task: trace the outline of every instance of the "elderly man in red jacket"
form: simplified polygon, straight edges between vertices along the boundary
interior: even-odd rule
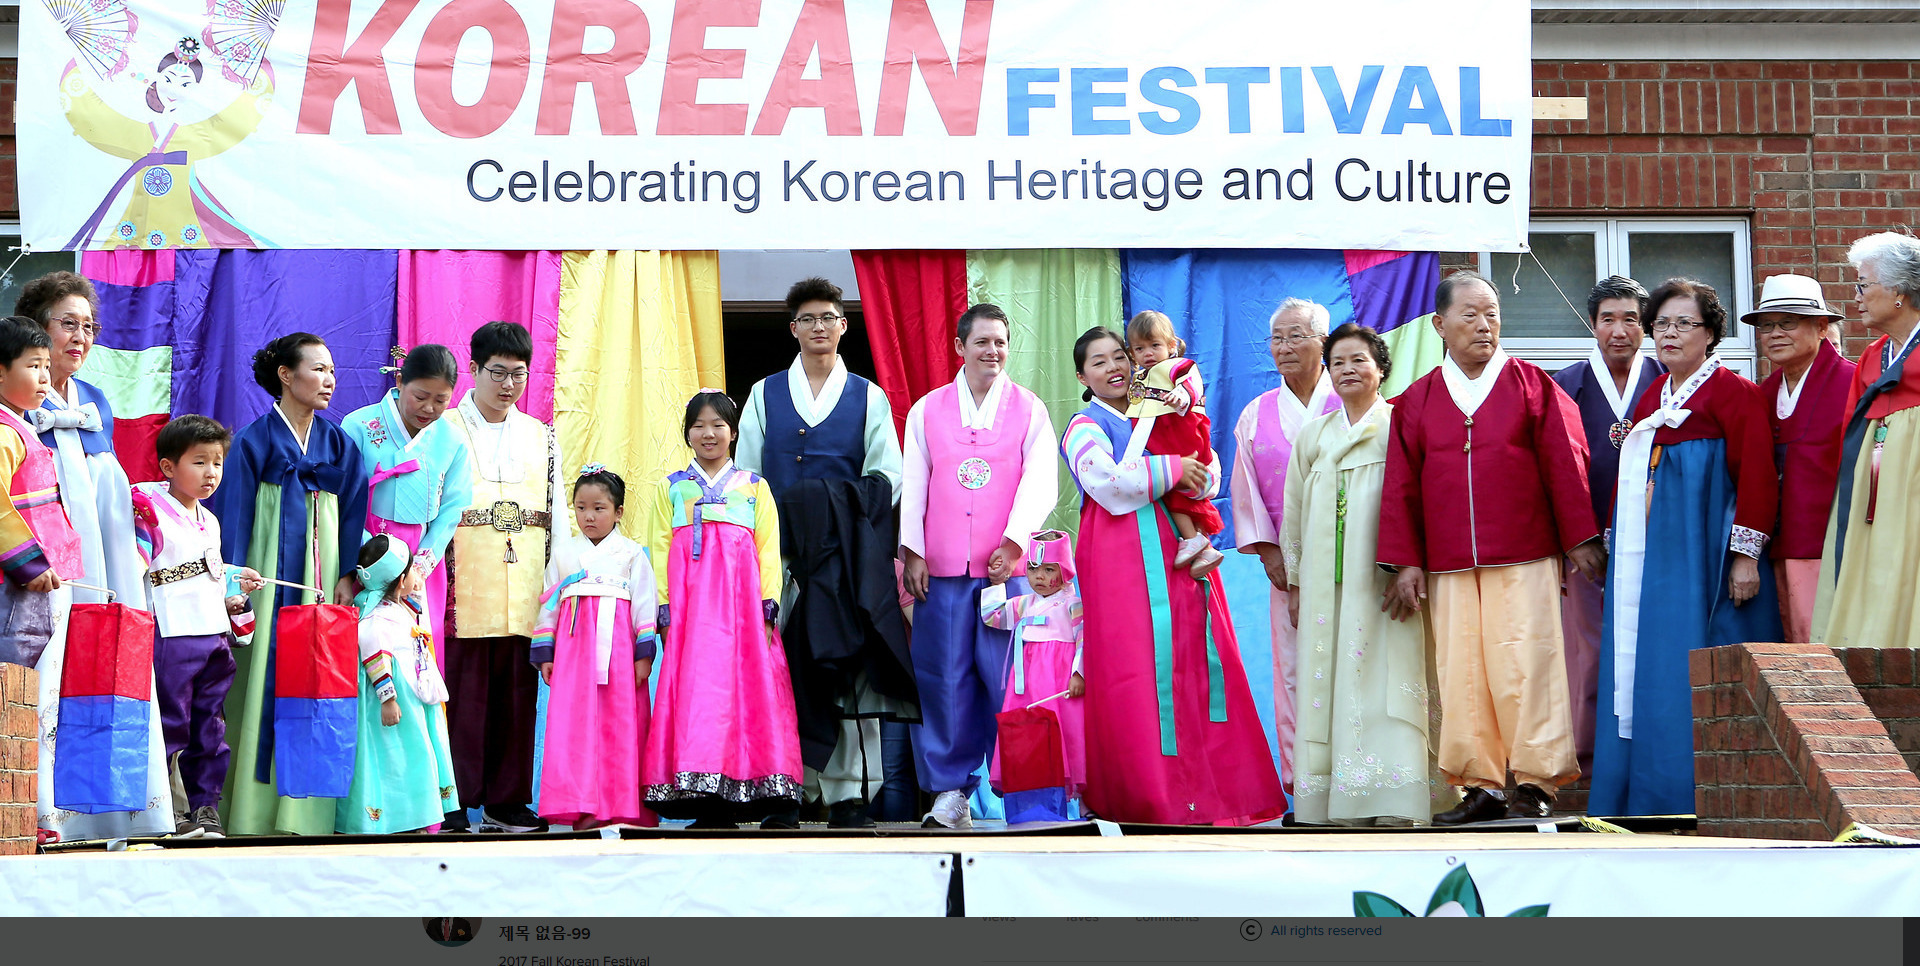
[[[1577,778],[1559,599],[1562,554],[1588,579],[1600,580],[1605,569],[1587,479],[1588,453],[1577,409],[1546,372],[1499,349],[1499,299],[1491,282],[1476,273],[1460,271],[1442,280],[1437,290],[1435,326],[1448,348],[1443,362],[1395,400],[1380,526],[1378,561],[1398,573],[1384,605],[1396,618],[1421,609],[1430,594],[1442,715],[1437,754],[1445,779],[1467,792],[1460,806],[1434,816],[1435,824],[1452,825],[1504,817],[1548,818],[1557,788]],[[1510,770],[1518,786],[1510,803],[1504,791]]]

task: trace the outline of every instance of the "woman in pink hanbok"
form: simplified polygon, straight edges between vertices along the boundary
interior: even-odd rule
[[[625,481],[599,463],[585,465],[572,490],[578,533],[553,547],[530,656],[551,688],[538,804],[541,817],[579,829],[611,824],[657,825],[657,816],[643,805],[639,763],[647,740],[650,712],[646,688],[655,655],[655,577],[646,549],[616,530],[624,511]]]
[[[1171,567],[1177,534],[1155,501],[1178,485],[1195,494],[1212,492],[1218,472],[1185,454],[1150,454],[1143,452],[1152,417],[1134,422],[1123,414],[1131,365],[1122,342],[1112,331],[1098,326],[1079,337],[1074,361],[1092,404],[1069,421],[1063,446],[1068,465],[1084,495],[1076,563],[1085,612],[1086,807],[1113,821],[1164,824],[1250,825],[1281,817],[1287,804],[1251,695],[1223,590],[1213,576],[1195,580]]]
[[[799,805],[802,775],[794,697],[784,647],[775,627],[782,578],[778,519],[770,490],[762,478],[735,466],[730,455],[738,424],[738,407],[719,390],[702,389],[687,404],[684,429],[695,460],[660,484],[646,533],[659,574],[660,625],[665,635],[664,664],[642,774],[647,805],[663,816],[694,819],[692,828],[728,828],[791,811]]]

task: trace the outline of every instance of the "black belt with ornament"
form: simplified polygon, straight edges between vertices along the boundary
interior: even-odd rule
[[[514,500],[495,501],[489,508],[472,508],[465,511],[460,519],[460,526],[467,527],[489,526],[497,531],[509,533],[519,532],[528,527],[550,529],[551,516],[549,512],[526,510]]]

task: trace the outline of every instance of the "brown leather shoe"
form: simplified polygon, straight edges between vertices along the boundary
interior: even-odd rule
[[[1496,797],[1487,790],[1476,786],[1467,789],[1461,804],[1453,809],[1434,815],[1432,821],[1435,826],[1454,826],[1503,818],[1507,813],[1507,803],[1501,798]]]
[[[1553,796],[1538,786],[1531,784],[1519,784],[1509,800],[1506,813],[1508,817],[1531,819],[1551,819],[1553,815]]]

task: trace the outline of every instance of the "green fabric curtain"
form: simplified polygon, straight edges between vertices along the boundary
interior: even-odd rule
[[[1122,327],[1122,278],[1118,250],[974,250],[966,256],[969,297],[971,303],[991,302],[1006,310],[1011,322],[1008,374],[1045,402],[1057,434],[1062,433],[1069,418],[1085,406],[1072,361],[1072,346],[1080,333],[1095,325]],[[1063,466],[1060,473],[1060,498],[1046,525],[1077,532],[1079,498],[1077,488]]]

